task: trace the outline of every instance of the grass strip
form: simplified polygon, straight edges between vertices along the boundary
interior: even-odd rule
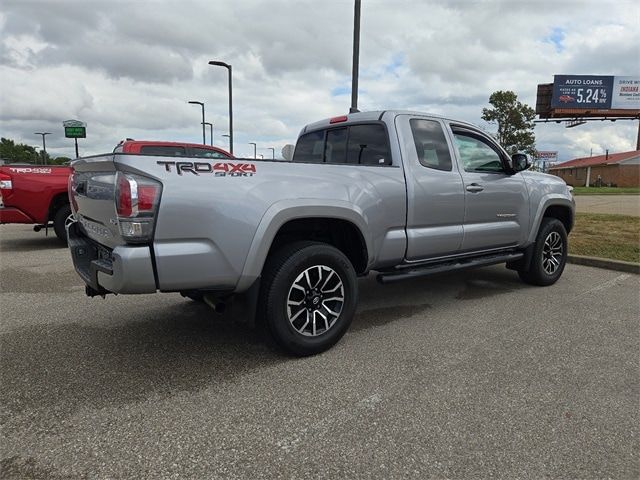
[[[574,254],[640,263],[640,217],[622,215],[577,213],[574,226],[569,239],[569,253]]]

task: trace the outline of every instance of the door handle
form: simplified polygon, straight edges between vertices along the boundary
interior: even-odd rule
[[[484,188],[480,185],[476,183],[473,183],[466,186],[466,190],[469,192],[473,192],[475,193],[483,191]]]

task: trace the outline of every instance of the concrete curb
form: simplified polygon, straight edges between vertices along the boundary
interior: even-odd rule
[[[570,263],[581,265],[620,271],[629,273],[640,274],[640,264],[637,263],[586,256],[576,255],[568,255],[566,260]]]

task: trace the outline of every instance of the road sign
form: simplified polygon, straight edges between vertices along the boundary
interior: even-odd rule
[[[63,122],[63,124],[65,131],[65,138],[86,138],[86,123],[76,120],[68,120]]]

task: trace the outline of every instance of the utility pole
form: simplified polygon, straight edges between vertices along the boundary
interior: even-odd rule
[[[254,149],[254,159],[258,158],[257,157],[257,146],[255,142],[250,142],[247,144],[253,145]]]
[[[232,67],[231,65],[221,61],[208,61],[209,65],[225,67],[228,71],[228,89],[229,111],[229,141],[230,153],[233,154],[233,117],[232,94]]]
[[[201,106],[202,112],[202,142],[205,146],[206,144],[205,123],[205,110],[204,103],[199,101],[188,101],[189,104],[196,104]]]
[[[355,0],[354,9],[354,23],[353,46],[352,80],[352,98],[349,113],[354,113],[359,111],[357,107],[358,101],[358,85],[359,63],[360,26],[361,0]]]
[[[43,136],[42,137],[43,148],[42,153],[43,165],[46,165],[46,158],[47,154],[46,149],[46,145],[45,136],[51,134],[51,132],[35,132],[34,134]]]
[[[208,125],[210,128],[210,144],[212,147],[214,143],[213,124],[210,122],[204,122],[203,121],[204,125]]]

